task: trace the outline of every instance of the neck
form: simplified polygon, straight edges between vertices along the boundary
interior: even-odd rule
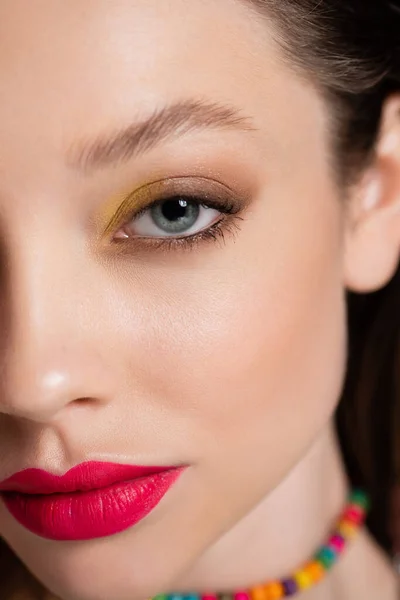
[[[332,525],[341,513],[348,499],[349,487],[332,424],[321,435],[289,476],[255,509],[205,553],[190,572],[180,581],[176,591],[195,590],[199,592],[247,589],[261,583],[283,578],[293,573],[306,561],[312,557],[317,549],[326,541]],[[388,561],[364,529],[355,539],[323,582],[310,589],[301,596],[302,600],[332,600],[336,598],[374,600],[394,600],[396,596],[396,580]]]

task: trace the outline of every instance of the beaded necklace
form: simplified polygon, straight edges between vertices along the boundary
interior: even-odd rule
[[[245,590],[241,590],[231,593],[221,594],[209,593],[201,595],[195,594],[179,594],[157,595],[151,600],[277,600],[298,594],[320,582],[334,565],[344,551],[349,542],[363,525],[365,521],[369,506],[368,495],[361,490],[355,489],[351,493],[344,509],[326,543],[320,547],[312,559],[303,565],[293,574],[286,578],[274,581]]]

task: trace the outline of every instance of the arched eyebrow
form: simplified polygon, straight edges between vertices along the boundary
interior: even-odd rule
[[[129,125],[125,128],[110,134],[98,136],[94,141],[81,141],[72,145],[67,152],[68,164],[73,167],[86,172],[107,166],[114,166],[146,152],[174,137],[183,136],[195,130],[214,129],[256,131],[251,118],[242,114],[240,110],[231,106],[200,100],[185,100],[173,104],[156,111],[147,118]]]

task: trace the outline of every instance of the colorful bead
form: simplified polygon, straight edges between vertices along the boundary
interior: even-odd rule
[[[354,537],[355,534],[357,530],[357,527],[353,524],[349,522],[345,521],[341,521],[339,524],[338,529],[339,534],[340,534],[346,539]]]
[[[225,593],[219,594],[205,594],[201,596],[194,594],[184,595],[180,594],[166,595],[159,595],[150,600],[276,600],[295,595],[298,591],[302,591],[320,582],[344,550],[348,540],[354,536],[357,531],[362,525],[366,517],[366,513],[369,507],[369,498],[362,490],[355,489],[351,494],[348,503],[326,545],[322,546],[313,560],[307,563],[292,576],[280,581],[276,581],[247,590],[240,590],[232,594]]]
[[[223,593],[218,595],[218,600],[233,600],[233,594]]]
[[[235,600],[250,600],[250,597],[248,593],[243,591],[236,592],[233,597],[234,599]]]
[[[353,490],[350,496],[350,500],[356,504],[357,504],[363,508],[364,510],[368,510],[369,506],[369,500],[367,494],[361,490],[355,489],[357,490]]]
[[[310,577],[313,582],[314,583],[318,583],[323,578],[325,574],[325,570],[322,565],[322,564],[317,561],[313,561],[307,565],[305,569],[305,571]]]
[[[325,546],[317,553],[316,558],[326,569],[328,569],[332,566],[336,559],[337,555],[335,551],[331,548],[327,546]]]
[[[284,597],[285,594],[284,589],[281,583],[279,582],[273,582],[265,586],[266,594],[266,598],[269,600],[279,600]]]
[[[294,595],[298,591],[298,587],[296,581],[293,579],[287,579],[282,582],[283,587],[285,594],[285,596],[290,596]]]
[[[337,554],[339,554],[344,550],[345,546],[345,539],[341,536],[337,534],[333,535],[329,541],[328,546],[334,550]]]
[[[300,571],[295,574],[295,580],[297,584],[299,590],[305,590],[312,586],[313,581],[312,580],[309,573],[308,573],[304,570]]]
[[[344,516],[344,520],[353,523],[358,526],[363,519],[364,517],[364,512],[361,508],[356,505],[352,505],[345,511]]]
[[[253,588],[251,591],[251,596],[252,600],[268,600],[266,595],[266,591],[264,586],[260,586]]]

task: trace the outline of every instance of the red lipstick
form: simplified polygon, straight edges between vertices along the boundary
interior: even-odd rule
[[[16,473],[0,484],[0,496],[11,515],[25,528],[43,538],[61,541],[84,541],[114,535],[131,527],[148,515],[159,503],[183,471],[183,467],[155,467],[133,466],[103,462],[87,462],[73,468],[61,477],[39,469],[29,469]]]

